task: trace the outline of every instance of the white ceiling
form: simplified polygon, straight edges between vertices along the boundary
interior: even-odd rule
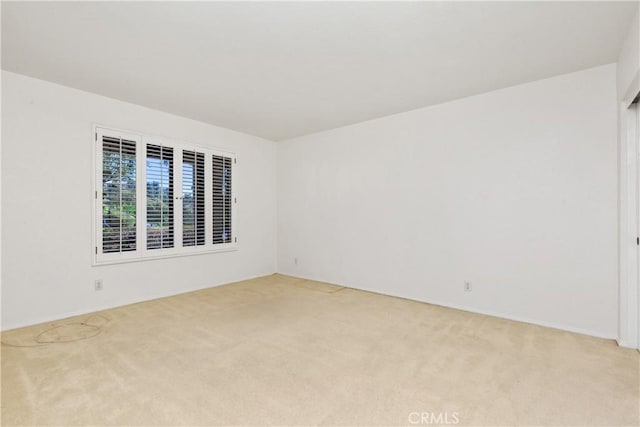
[[[285,139],[603,64],[615,62],[623,38],[638,2],[379,2],[373,3],[297,2],[162,2],[58,3],[2,2],[2,68],[8,70],[275,140]]]

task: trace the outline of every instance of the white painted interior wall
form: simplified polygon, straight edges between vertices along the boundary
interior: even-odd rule
[[[630,24],[626,37],[620,49],[620,53],[617,63],[617,91],[618,97],[621,101],[630,90],[635,90],[637,86],[632,87],[632,85],[637,78],[640,70],[640,9],[636,13]]]
[[[274,273],[276,269],[276,148],[273,142],[116,100],[3,71],[2,76],[2,193],[3,197],[2,276],[2,330],[97,310]],[[94,123],[142,132],[234,152],[238,155],[239,251],[92,267],[92,127]],[[94,292],[93,281],[100,278],[104,279],[104,291]]]
[[[612,64],[281,142],[278,146],[278,272],[444,305],[610,338],[617,337],[617,180],[616,65]],[[473,291],[464,293],[463,282],[471,281]]]
[[[278,143],[7,72],[2,71],[3,209],[2,330],[258,276],[279,272],[611,338],[617,337],[616,184],[616,68],[613,64]],[[91,267],[91,124],[95,122],[205,145],[239,153],[240,251],[97,267]],[[94,278],[104,278],[105,289],[99,293],[92,289]],[[472,282],[472,293],[462,292],[465,280]]]
[[[617,76],[616,80],[619,135],[619,320],[618,343],[622,346],[640,349],[640,294],[638,278],[638,248],[635,240],[639,232],[638,227],[638,146],[633,136],[629,134],[629,122],[635,120],[628,107],[640,90],[640,10],[634,18],[621,48],[617,64]]]

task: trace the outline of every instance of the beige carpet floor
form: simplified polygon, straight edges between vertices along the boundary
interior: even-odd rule
[[[606,340],[380,295],[278,275],[108,310],[93,316],[82,316],[53,324],[85,323],[50,329],[52,323],[4,332],[2,351],[2,425],[385,425],[432,425],[439,422],[462,425],[639,425],[639,353]],[[79,341],[32,346],[38,341],[63,341],[76,337],[90,337]]]

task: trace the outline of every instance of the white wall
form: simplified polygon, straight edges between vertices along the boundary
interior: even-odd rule
[[[278,146],[278,272],[394,295],[606,337],[617,336],[617,223],[616,66],[612,64],[282,142]],[[463,281],[472,282],[472,293],[463,293]]]
[[[640,9],[636,13],[630,24],[626,37],[621,47],[617,64],[617,89],[618,99],[622,100],[629,92],[637,89],[638,85],[636,80],[636,86],[632,87],[632,83],[637,79],[640,68]]]
[[[67,316],[212,286],[276,272],[276,148],[273,142],[153,110],[3,71],[2,76],[2,186],[3,204],[2,227],[2,330]],[[92,267],[92,122],[147,133],[235,152],[238,156],[239,251]],[[94,292],[93,281],[98,278],[104,279],[104,291]]]
[[[275,272],[276,149],[278,153],[278,268],[280,272],[608,337],[617,336],[616,243],[616,67],[609,65],[286,141],[278,144],[176,116],[2,71],[2,197],[2,330]],[[97,267],[91,267],[91,124],[95,122],[238,152],[240,251]],[[95,293],[92,281],[104,278],[105,290]],[[464,280],[472,281],[472,293],[462,292]]]
[[[637,137],[629,133],[630,123],[635,123],[635,117],[628,107],[640,90],[640,12],[637,12],[632,21],[626,37],[621,48],[617,64],[617,98],[619,137],[619,322],[618,342],[622,346],[640,348],[640,318],[638,314],[640,307],[638,273],[638,250],[635,239],[638,234],[638,212]]]

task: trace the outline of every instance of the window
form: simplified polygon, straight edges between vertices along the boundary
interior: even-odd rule
[[[174,248],[174,207],[173,166],[173,148],[154,145],[147,145],[146,164],[146,209],[147,249]]]
[[[172,141],[168,141],[140,134],[133,134],[97,127],[95,132],[96,176],[95,202],[96,226],[95,263],[99,264],[235,249],[237,244],[235,218],[236,200],[233,183],[236,161],[234,154]]]
[[[116,253],[136,251],[136,198],[137,194],[136,173],[136,142],[132,140],[104,136],[102,144],[102,227],[103,231],[102,248],[103,253]]]
[[[182,175],[183,215],[183,246],[200,246],[205,244],[205,174],[204,170],[205,160],[205,153],[190,151],[183,151]]]
[[[231,184],[231,158],[213,155],[212,157],[213,183],[213,197],[211,200],[213,212],[213,244],[231,243],[232,222],[231,221],[232,216],[231,209],[232,205]]]

